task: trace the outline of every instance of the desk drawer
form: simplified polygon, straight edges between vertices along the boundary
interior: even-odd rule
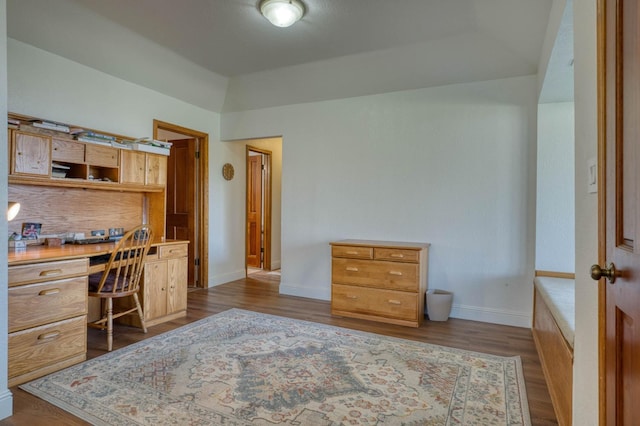
[[[91,165],[114,168],[119,166],[119,149],[106,146],[87,144],[85,148],[86,149],[85,154],[86,162]]]
[[[332,282],[336,283],[357,285],[361,286],[417,292],[419,288],[419,264],[378,261],[332,258]]]
[[[8,291],[8,315],[9,332],[12,332],[47,323],[86,314],[87,310],[87,276],[70,279],[12,287]]]
[[[417,320],[417,312],[418,306],[415,294],[399,291],[374,289],[354,286],[336,285],[332,285],[332,310],[385,317],[404,320]]]
[[[160,260],[161,259],[184,257],[188,256],[188,244],[175,244],[173,245],[160,246],[158,251]]]
[[[8,377],[13,377],[31,372],[40,368],[79,354],[86,353],[86,314],[79,317],[61,321],[43,326],[9,334],[8,341]]]
[[[82,143],[63,140],[52,138],[52,159],[58,161],[82,164],[85,160],[85,145]]]
[[[390,248],[374,248],[374,259],[380,260],[384,260],[400,262],[404,262],[419,263],[419,251],[413,250],[400,249]]]
[[[28,283],[39,282],[54,280],[81,275],[86,275],[88,272],[88,261],[87,258],[64,261],[50,262],[17,266],[12,266],[8,268],[8,277],[9,287]]]
[[[351,258],[372,259],[373,257],[373,248],[369,247],[351,246],[339,246],[335,245],[337,246],[332,246],[332,256],[337,257]]]

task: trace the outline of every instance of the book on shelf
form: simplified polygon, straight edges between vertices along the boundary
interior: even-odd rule
[[[171,155],[170,154],[170,149],[168,148],[161,147],[143,143],[133,142],[130,147],[134,150],[146,152],[159,154],[167,156]]]
[[[55,169],[69,170],[70,168],[71,167],[63,164],[52,162],[52,168]]]
[[[78,134],[80,134],[84,137],[88,137],[107,140],[110,141],[115,141],[117,138],[114,136],[107,135],[90,131],[83,131]]]
[[[122,142],[115,141],[111,141],[111,146],[122,149],[131,150],[132,148],[131,144]]]
[[[77,135],[76,140],[83,142],[85,142],[97,144],[108,146],[112,146],[112,141],[99,138],[91,137],[81,135],[83,136],[78,136]]]
[[[70,129],[67,125],[59,123],[52,122],[46,121],[34,121],[30,123],[32,126],[45,129],[58,131],[62,132],[69,133]]]

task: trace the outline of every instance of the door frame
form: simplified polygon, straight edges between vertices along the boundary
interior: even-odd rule
[[[199,275],[198,288],[208,288],[209,266],[209,228],[208,224],[209,188],[208,182],[209,170],[209,135],[205,133],[170,123],[154,119],[153,122],[153,137],[156,138],[160,129],[177,133],[184,135],[188,138],[199,139],[200,143],[199,158],[203,160],[199,164],[199,172],[197,178],[198,189],[196,194],[198,200],[196,208],[198,217],[197,224],[199,232],[199,243],[196,248],[195,252],[200,260],[199,269]]]
[[[597,215],[598,227],[598,265],[604,265],[606,261],[606,130],[605,126],[606,120],[606,103],[605,92],[606,74],[605,70],[606,66],[605,55],[606,31],[605,0],[597,0],[597,7],[597,132],[597,171],[598,211]],[[599,401],[599,425],[606,425],[606,364],[605,360],[606,348],[606,280],[597,281],[598,289],[598,361],[599,373],[598,377]]]
[[[245,264],[245,271],[247,271],[247,254],[249,250],[249,235],[247,226],[249,215],[249,193],[248,189],[249,181],[249,170],[248,165],[250,152],[257,152],[265,156],[265,170],[263,186],[264,197],[263,198],[263,205],[264,211],[263,215],[264,229],[263,239],[264,249],[264,253],[262,263],[262,270],[271,271],[271,245],[272,231],[271,227],[272,209],[272,180],[271,176],[272,160],[272,151],[249,145],[246,145],[245,172],[246,170],[245,183],[245,252],[244,258]]]

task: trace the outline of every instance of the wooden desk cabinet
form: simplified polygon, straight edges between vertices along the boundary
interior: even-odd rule
[[[170,320],[186,316],[187,301],[188,271],[188,243],[183,241],[178,243],[159,246],[156,252],[148,255],[145,265],[139,295],[144,314],[145,323],[149,327]],[[121,318],[122,323],[140,327],[138,316],[126,316]],[[117,303],[126,303],[124,300]]]
[[[331,312],[335,315],[365,319],[401,325],[417,327],[422,323],[424,316],[425,293],[427,288],[428,250],[429,244],[357,240],[344,240],[331,243],[332,251],[332,289]]]
[[[14,386],[77,363],[86,360],[86,332],[88,260],[85,258],[9,267],[8,312],[8,370],[9,386]]]

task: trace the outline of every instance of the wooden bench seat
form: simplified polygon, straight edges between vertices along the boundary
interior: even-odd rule
[[[534,307],[532,332],[559,424],[568,426],[572,424],[573,357],[573,346],[575,327],[575,283],[574,279],[537,276],[534,282]]]

